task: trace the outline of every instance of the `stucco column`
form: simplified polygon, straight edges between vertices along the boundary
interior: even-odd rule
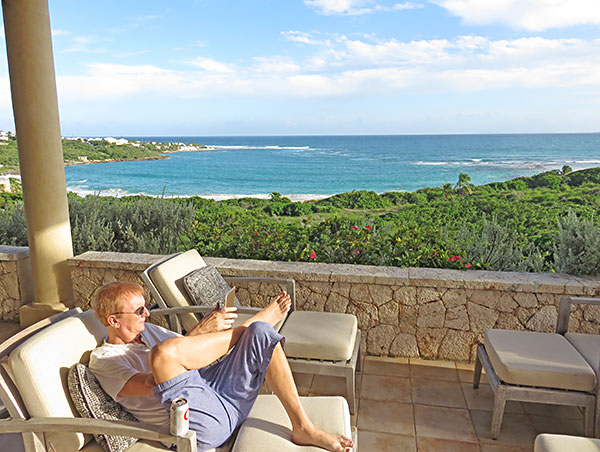
[[[71,305],[72,291],[70,273],[66,260],[73,256],[66,190],[50,26],[47,0],[2,0],[11,89],[23,190],[34,290],[34,302],[21,308],[21,324],[25,326],[54,313],[66,310],[65,302]]]

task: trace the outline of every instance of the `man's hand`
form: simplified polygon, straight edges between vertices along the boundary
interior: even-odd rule
[[[212,333],[229,329],[232,327],[233,323],[238,316],[237,312],[237,307],[226,307],[220,308],[220,303],[217,303],[214,309],[201,320],[188,334],[189,335]]]

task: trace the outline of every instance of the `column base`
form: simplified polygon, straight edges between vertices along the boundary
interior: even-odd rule
[[[62,304],[53,304],[53,305],[37,303],[32,303],[21,306],[19,310],[20,320],[20,324],[23,329],[41,320],[49,317],[55,314],[66,311],[69,309]]]

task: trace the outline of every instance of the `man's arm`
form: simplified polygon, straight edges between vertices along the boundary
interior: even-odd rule
[[[154,386],[154,379],[152,373],[137,373],[128,380],[118,394],[119,397],[129,397],[146,396],[153,395],[152,387]]]

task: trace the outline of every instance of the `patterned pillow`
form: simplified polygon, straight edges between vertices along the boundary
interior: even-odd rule
[[[230,289],[230,287],[214,266],[207,265],[196,270],[190,273],[184,277],[183,282],[185,288],[193,303],[200,306],[214,306],[218,301],[223,308],[225,297]],[[235,306],[241,306],[236,296],[235,302]]]
[[[70,395],[73,402],[77,410],[82,417],[89,418],[130,421],[137,421],[137,419],[109,396],[102,388],[96,378],[88,368],[87,366],[78,363],[74,365],[69,369],[67,381]],[[138,438],[123,436],[100,435],[93,435],[97,442],[105,452],[123,452],[136,442]]]

